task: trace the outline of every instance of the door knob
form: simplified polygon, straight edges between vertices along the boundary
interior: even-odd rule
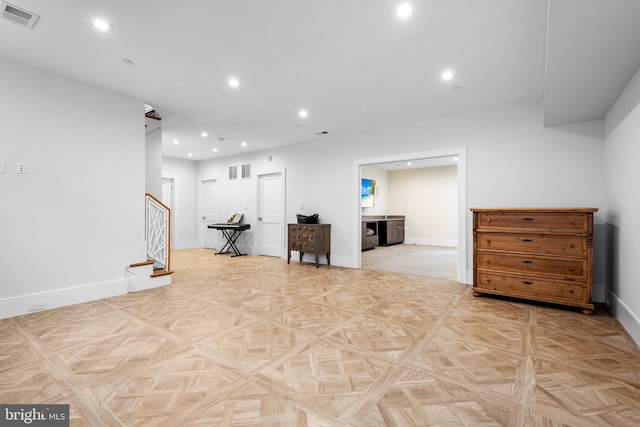
[[[262,217],[259,217],[258,220],[261,221],[263,220]]]

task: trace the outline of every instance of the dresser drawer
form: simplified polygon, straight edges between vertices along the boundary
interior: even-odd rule
[[[291,240],[312,242],[316,240],[316,234],[312,232],[302,231],[300,232],[295,232],[289,235],[293,237],[293,239]]]
[[[552,277],[572,279],[586,279],[587,271],[587,264],[586,259],[537,256],[533,255],[485,252],[478,251],[477,256],[477,269],[506,271],[540,275],[544,277]]]
[[[582,301],[585,297],[585,283],[547,280],[534,277],[518,276],[514,276],[480,272],[478,276],[478,283],[476,284],[479,291],[485,290],[509,296],[540,299],[562,300],[567,302],[576,301]]]
[[[589,229],[588,215],[581,213],[528,212],[480,212],[477,218],[477,230],[484,230],[527,231],[533,232],[537,231],[555,233],[587,233]]]
[[[533,253],[561,255],[579,257],[585,257],[587,254],[587,241],[586,237],[576,236],[557,236],[533,234],[505,234],[507,233],[477,232],[477,249],[482,249]]]
[[[314,242],[312,242],[305,240],[293,240],[290,245],[290,249],[294,250],[298,250],[304,252],[310,252],[315,250],[316,246]]]
[[[290,225],[289,228],[289,232],[302,233],[308,233],[315,234],[319,228],[318,224],[296,224],[294,225]]]

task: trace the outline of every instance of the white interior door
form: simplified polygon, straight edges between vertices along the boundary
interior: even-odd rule
[[[284,170],[266,172],[257,174],[258,178],[257,225],[258,254],[261,255],[283,257],[284,253],[285,231],[285,195],[284,191],[285,187],[285,181]]]
[[[219,249],[219,234],[218,230],[207,228],[209,224],[219,223],[219,195],[218,180],[217,178],[202,180],[202,186],[203,226],[203,248]]]

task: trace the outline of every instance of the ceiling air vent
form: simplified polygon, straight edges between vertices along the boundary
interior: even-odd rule
[[[39,18],[39,15],[34,14],[16,6],[3,1],[2,2],[0,8],[0,12],[3,17],[13,22],[27,27],[28,28],[33,28],[33,27]]]

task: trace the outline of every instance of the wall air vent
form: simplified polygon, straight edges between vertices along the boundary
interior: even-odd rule
[[[2,2],[0,8],[1,16],[13,22],[27,27],[28,28],[33,28],[40,16],[28,11],[21,8],[3,1]]]
[[[244,178],[250,178],[250,164],[245,164],[241,165],[241,177]]]
[[[229,180],[234,180],[238,179],[238,167],[236,166],[229,166],[228,171],[229,172],[228,174]]]

